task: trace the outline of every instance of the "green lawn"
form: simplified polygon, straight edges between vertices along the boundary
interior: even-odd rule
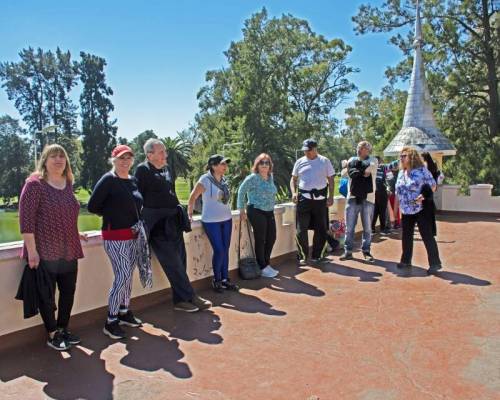
[[[183,204],[187,204],[190,193],[188,181],[183,178],[177,178],[176,181],[176,192],[180,202]]]

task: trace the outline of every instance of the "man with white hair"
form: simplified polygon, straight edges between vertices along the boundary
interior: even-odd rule
[[[194,312],[211,307],[211,302],[195,294],[186,272],[186,253],[183,232],[190,230],[190,226],[184,226],[187,218],[174,190],[171,174],[167,165],[167,152],[162,140],[150,138],[144,145],[144,152],[147,159],[137,167],[135,174],[137,181],[138,188],[144,199],[142,214],[149,233],[149,241],[171,285],[174,309],[187,312]]]
[[[378,164],[376,158],[371,157],[372,145],[366,141],[362,141],[357,146],[357,156],[349,158],[347,167],[349,178],[345,212],[346,230],[346,235],[344,249],[344,253],[339,260],[348,260],[353,258],[352,254],[354,245],[354,235],[359,213],[360,214],[363,227],[362,244],[362,252],[365,260],[372,263],[374,259],[370,252],[372,232],[371,231],[371,225],[373,216],[375,199],[376,175]]]

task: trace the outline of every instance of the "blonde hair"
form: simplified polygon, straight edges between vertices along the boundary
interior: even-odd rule
[[[63,176],[65,176],[66,180],[73,184],[74,178],[71,167],[69,158],[67,153],[65,149],[61,146],[57,144],[46,145],[42,153],[40,159],[38,163],[37,170],[33,173],[39,175],[40,179],[47,180],[48,176],[46,165],[47,159],[51,156],[55,154],[63,154],[67,163],[63,172]]]
[[[409,163],[409,168],[407,169],[411,170],[425,166],[422,158],[416,149],[415,149],[411,147],[403,147],[400,154],[405,153],[407,154],[407,158]],[[403,164],[404,163],[400,162],[400,168],[404,170]]]

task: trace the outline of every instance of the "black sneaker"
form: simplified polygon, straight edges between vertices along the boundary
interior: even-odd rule
[[[399,262],[401,263],[397,263],[397,268],[400,269],[411,268],[412,266],[411,264],[405,263]]]
[[[387,228],[381,231],[381,235],[386,236],[390,235],[391,234],[391,230]]]
[[[70,344],[66,341],[63,335],[60,331],[56,331],[53,337],[48,339],[47,341],[47,345],[52,348],[59,351],[64,351],[69,349],[70,348]]]
[[[212,302],[197,295],[194,295],[191,301],[191,303],[195,305],[199,310],[203,310],[208,309],[211,307],[212,307]]]
[[[142,321],[133,315],[132,311],[128,310],[125,314],[119,314],[118,316],[119,324],[122,325],[126,325],[132,327],[138,327],[142,326]]]
[[[187,302],[179,302],[174,304],[174,309],[180,311],[189,312],[187,313],[195,312],[199,311],[199,308],[195,305],[193,303],[189,302],[185,301]]]
[[[126,338],[126,334],[125,333],[120,326],[120,322],[118,319],[112,322],[106,322],[106,323],[103,329],[103,333],[113,339],[122,339]]]
[[[212,281],[212,286],[214,291],[218,293],[223,293],[224,289],[223,284],[222,286],[222,281],[214,281],[216,280]]]
[[[239,286],[235,284],[234,284],[228,280],[222,280],[221,283],[224,290],[226,290],[238,292],[239,290]]]
[[[371,254],[370,252],[363,252],[363,256],[365,261],[370,262],[374,262],[374,258]]]
[[[75,345],[81,343],[81,339],[77,336],[73,334],[66,329],[64,328],[57,329],[62,335],[65,341],[71,345]]]
[[[436,272],[442,268],[441,264],[436,265],[430,266],[428,270],[427,269],[427,274],[430,275],[434,274]]]
[[[340,261],[351,260],[353,259],[353,257],[352,253],[348,252],[346,252],[341,256],[339,258]]]

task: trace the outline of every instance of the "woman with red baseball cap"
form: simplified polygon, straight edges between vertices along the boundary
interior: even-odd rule
[[[104,333],[113,339],[121,339],[126,337],[125,333],[119,325],[127,325],[133,327],[141,326],[142,321],[135,317],[129,307],[131,296],[133,272],[135,267],[139,260],[140,245],[137,228],[140,223],[140,215],[143,203],[143,199],[138,189],[135,177],[131,176],[129,172],[134,162],[134,154],[131,148],[125,145],[118,145],[112,151],[110,161],[113,167],[109,172],[105,173],[97,183],[88,202],[88,211],[102,216],[102,236],[105,250],[110,260],[114,274],[114,280],[109,295],[109,307],[107,320],[103,329]]]

